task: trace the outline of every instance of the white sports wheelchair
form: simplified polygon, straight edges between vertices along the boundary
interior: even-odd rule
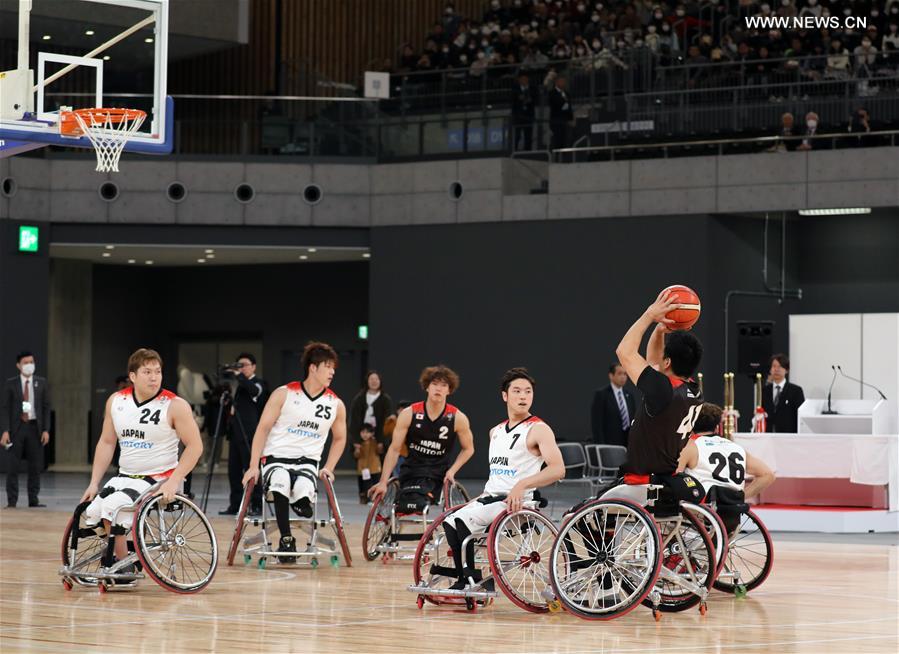
[[[504,511],[497,516],[487,530],[471,533],[459,544],[464,553],[470,546],[474,546],[474,564],[481,577],[463,590],[450,589],[459,580],[452,553],[443,530],[443,522],[449,514],[461,507],[456,506],[440,515],[430,524],[419,542],[414,558],[413,571],[414,584],[407,589],[417,595],[417,605],[420,610],[425,604],[465,606],[468,611],[492,604],[497,595],[497,587],[511,601],[524,610],[537,613],[559,610],[559,605],[554,599],[549,579],[549,558],[557,530],[553,522],[539,511],[540,501],[524,502],[524,508],[515,512]]]
[[[251,517],[247,515],[256,481],[252,480],[245,486],[227,558],[227,565],[232,566],[239,549],[242,554],[245,565],[249,565],[256,556],[258,569],[265,569],[269,558],[273,557],[275,561],[283,562],[288,558],[293,558],[292,562],[305,564],[313,568],[319,567],[320,558],[329,561],[332,566],[339,567],[340,563],[339,554],[343,555],[346,566],[352,566],[352,559],[333,485],[329,478],[318,478],[318,489],[324,487],[328,508],[326,516],[320,515],[317,502],[313,502],[313,513],[311,517],[294,516],[290,518],[291,527],[298,527],[306,540],[305,549],[300,549],[300,537],[297,533],[298,552],[278,552],[279,531],[271,503],[263,496],[261,516]],[[324,527],[332,527],[335,539],[328,538],[320,532]],[[253,535],[243,535],[248,524],[260,529]]]
[[[460,483],[444,481],[441,496],[432,503],[428,503],[418,511],[405,512],[396,505],[401,488],[399,479],[395,477],[389,481],[386,493],[376,502],[372,504],[365,522],[362,538],[363,553],[367,561],[372,561],[380,557],[384,564],[391,560],[412,560],[419,541],[430,523],[429,517],[468,502],[470,498],[465,488]]]
[[[672,477],[625,475],[624,484],[646,487],[647,501],[645,507],[630,500],[607,495],[574,507],[561,527],[552,549],[550,568],[553,591],[560,602],[567,610],[584,619],[608,620],[624,615],[641,603],[653,610],[654,617],[659,621],[662,612],[682,611],[698,605],[701,614],[706,614],[706,599],[724,560],[718,553],[704,523],[720,525],[720,521],[713,511],[700,505],[682,501],[671,489]],[[722,527],[716,539],[727,538]]]
[[[82,502],[76,508],[66,527],[61,546],[62,566],[59,571],[64,588],[71,591],[74,586],[95,587],[102,593],[115,589],[133,588],[146,575],[165,589],[177,593],[196,593],[206,587],[213,578],[218,562],[218,548],[213,528],[201,509],[188,498],[179,494],[170,502],[164,502],[158,491],[163,482],[158,482],[145,491],[130,505],[123,507],[112,516],[112,525],[116,524],[120,512],[134,512],[128,545],[129,554],[123,559],[114,562],[112,537],[108,538],[103,523],[93,526],[86,525],[84,513],[90,502]]]

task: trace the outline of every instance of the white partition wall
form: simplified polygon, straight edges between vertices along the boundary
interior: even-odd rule
[[[833,374],[831,365],[840,365],[846,374],[861,379],[882,389],[888,400],[888,431],[894,434],[899,432],[899,343],[899,314],[804,314],[789,316],[789,327],[791,370],[790,377],[793,382],[803,387],[806,398],[826,398]],[[880,399],[877,392],[838,375],[831,394],[834,400]]]

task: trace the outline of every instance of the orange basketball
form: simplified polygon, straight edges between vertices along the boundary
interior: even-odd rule
[[[669,329],[674,330],[688,330],[696,323],[700,316],[701,308],[700,298],[693,290],[686,286],[682,285],[672,285],[663,290],[672,292],[674,301],[684,306],[680,308],[671,310],[666,314],[666,318],[673,320],[674,323],[668,325]]]

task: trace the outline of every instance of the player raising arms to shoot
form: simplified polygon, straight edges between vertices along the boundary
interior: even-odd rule
[[[91,501],[84,513],[87,525],[96,525],[102,520],[108,534],[114,536],[114,556],[119,561],[128,555],[126,535],[133,521],[133,512],[119,510],[134,503],[138,497],[155,483],[163,481],[160,490],[165,500],[172,500],[186,476],[195,466],[203,451],[202,441],[190,405],[173,393],[162,388],[162,359],[155,350],[141,348],[135,351],[128,360],[128,377],[133,385],[111,395],[107,400],[101,435],[95,451],[91,481],[80,501]],[[117,442],[120,447],[119,471],[100,491],[99,483],[113,458]],[[102,564],[107,567],[113,564],[112,551],[108,551]],[[186,446],[179,460],[179,441]],[[115,515],[117,524],[110,524]]]
[[[251,479],[258,481],[260,473],[260,459],[264,457],[262,475],[266,500],[273,502],[280,535],[279,551],[296,552],[296,543],[290,528],[290,506],[300,517],[312,517],[317,486],[316,475],[334,480],[334,470],[346,445],[346,410],[344,404],[329,388],[335,373],[339,356],[329,344],[311,341],[304,349],[301,360],[306,377],[303,382],[292,382],[275,390],[266,404],[253,439],[249,468],[243,478],[244,487]],[[327,461],[319,472],[319,464],[329,432],[334,436]],[[282,557],[282,562],[293,563],[294,557]]]
[[[447,398],[459,387],[459,377],[454,371],[442,364],[425,368],[420,375],[420,385],[427,394],[426,401],[413,404],[400,412],[392,436],[392,441],[384,460],[380,482],[369,490],[369,494],[376,501],[386,493],[389,479],[404,446],[408,447],[408,454],[400,470],[400,494],[398,498],[399,509],[408,511],[421,510],[424,504],[436,502],[444,481],[454,482],[456,473],[474,454],[473,436],[467,416],[456,407],[448,403]],[[457,439],[461,450],[450,466],[450,456]]]
[[[521,509],[524,502],[532,500],[536,489],[551,484],[565,476],[564,462],[551,428],[539,418],[531,414],[535,381],[525,368],[513,368],[505,373],[501,382],[501,396],[506,405],[508,419],[491,429],[489,451],[490,472],[483,494],[446,517],[443,526],[459,579],[451,588],[458,591],[481,581],[481,573],[474,565],[474,544],[470,542],[466,552],[464,567],[461,545],[471,533],[485,529],[506,509],[513,512]]]
[[[682,306],[676,302],[676,295],[666,289],[662,291],[656,299],[633,324],[623,337],[616,350],[619,360],[630,378],[643,394],[643,399],[637,411],[630,431],[627,458],[623,471],[641,475],[654,474],[673,475],[678,467],[678,457],[693,429],[703,403],[702,396],[698,386],[691,378],[700,363],[703,349],[700,340],[690,331],[670,331],[667,325],[674,323],[665,315]],[[647,501],[645,487],[638,486],[632,487],[620,486],[607,492],[607,496],[626,497],[643,504]],[[654,323],[655,327],[649,339],[645,359],[638,350],[646,330]]]

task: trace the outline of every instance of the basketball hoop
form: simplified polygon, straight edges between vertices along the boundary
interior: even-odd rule
[[[146,116],[146,112],[137,109],[115,108],[91,108],[60,112],[59,129],[61,135],[73,137],[88,136],[96,151],[98,172],[118,172],[118,163],[125,145],[129,138],[138,131]]]

